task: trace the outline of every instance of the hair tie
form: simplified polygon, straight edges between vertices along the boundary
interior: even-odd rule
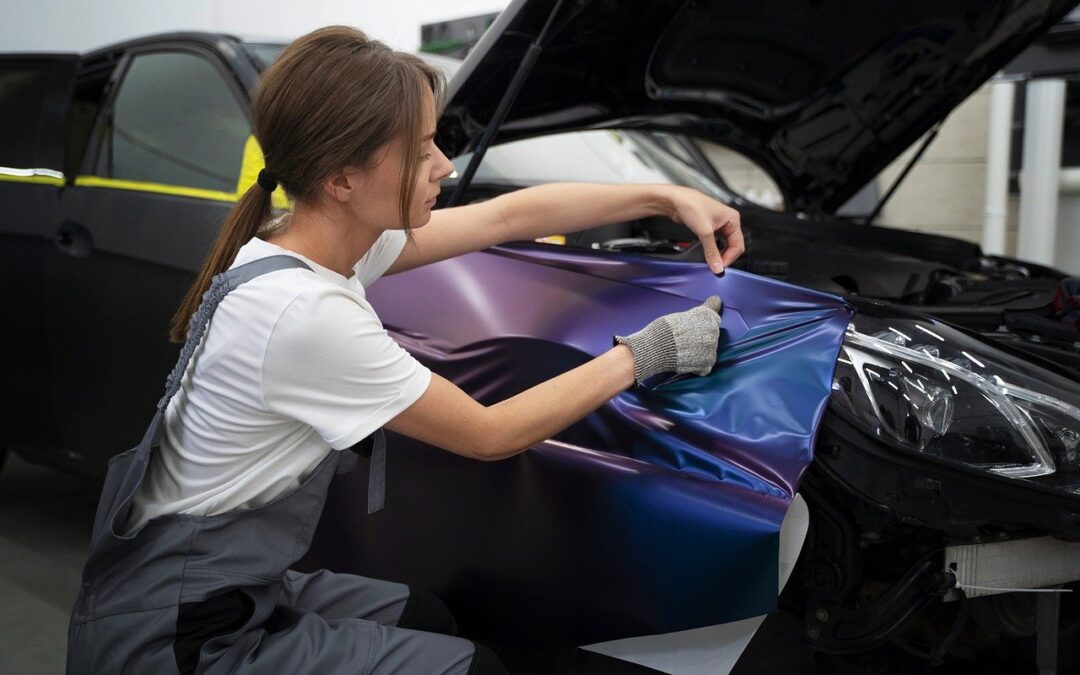
[[[257,184],[269,193],[272,193],[278,186],[277,182],[267,170],[264,168],[260,170],[257,179]]]

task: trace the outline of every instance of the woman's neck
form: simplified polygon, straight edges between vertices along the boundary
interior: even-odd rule
[[[332,218],[321,212],[303,208],[298,204],[296,210],[289,216],[287,227],[267,237],[268,242],[301,255],[348,278],[353,275],[355,265],[371,247],[381,234],[381,230]]]

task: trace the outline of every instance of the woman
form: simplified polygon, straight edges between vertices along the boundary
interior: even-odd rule
[[[491,652],[453,634],[453,618],[435,597],[403,585],[343,574],[299,574],[288,569],[307,549],[331,476],[355,463],[355,454],[334,452],[366,441],[382,452],[382,427],[469,457],[490,461],[511,456],[562,430],[629,386],[661,371],[707,373],[714,364],[719,326],[719,298],[692,310],[659,318],[592,361],[495,405],[485,407],[420,364],[388,337],[363,289],[382,276],[496,244],[658,214],[670,215],[700,236],[716,272],[743,250],[737,212],[696,192],[669,186],[548,185],[520,191],[480,204],[432,212],[440,182],[453,168],[433,142],[441,83],[438,73],[413,56],[394,52],[351,28],[330,26],[300,38],[265,72],[253,98],[254,126],[268,166],[229,215],[199,276],[175,316],[171,338],[186,344],[144,442],[111,463],[69,632],[69,672],[161,672],[464,673],[505,672]],[[280,186],[295,200],[292,214],[271,222],[271,193]],[[720,229],[730,243],[721,257],[713,237]]]

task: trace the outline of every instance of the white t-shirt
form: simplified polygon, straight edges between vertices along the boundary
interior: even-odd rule
[[[233,268],[266,256],[288,254],[301,259],[313,269],[290,269],[267,273],[236,288],[220,303],[175,396],[167,408],[162,442],[136,495],[130,524],[134,527],[165,513],[212,515],[236,509],[253,508],[295,489],[332,449],[346,449],[369,435],[417,401],[430,383],[430,372],[390,338],[365,296],[365,288],[382,275],[400,253],[407,240],[403,231],[386,231],[356,265],[349,279],[300,255],[254,237],[239,250]]]

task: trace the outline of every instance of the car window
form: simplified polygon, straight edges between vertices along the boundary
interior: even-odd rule
[[[0,56],[0,152],[0,166],[12,170],[41,170],[57,175],[62,167],[63,143],[56,132],[63,127],[70,87],[77,64],[77,58],[72,55]]]
[[[103,59],[95,62],[84,63],[75,83],[68,122],[65,166],[68,173],[75,175],[79,173],[98,116],[105,101],[107,89],[115,64],[111,59]]]
[[[194,54],[177,52],[136,55],[123,79],[112,109],[112,117],[97,157],[96,175],[117,179],[234,192],[251,127],[242,107],[219,71],[208,61]]]
[[[0,107],[6,119],[0,130],[0,165],[27,168],[36,167],[37,136],[23,132],[35,128],[34,120],[40,116],[44,100],[48,92],[49,78],[53,65],[50,61],[38,64],[0,63]]]

